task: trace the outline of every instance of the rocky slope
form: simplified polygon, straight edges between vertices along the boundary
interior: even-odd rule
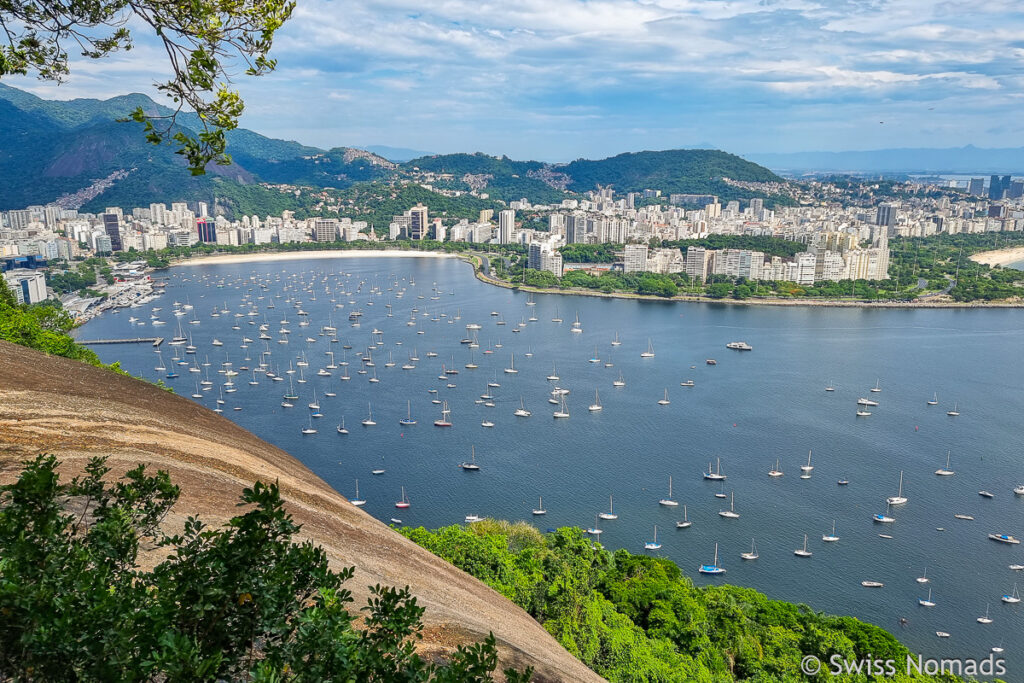
[[[357,607],[365,603],[368,584],[409,585],[420,604],[426,607],[423,649],[426,655],[441,655],[459,644],[478,640],[492,630],[497,640],[503,665],[534,666],[538,681],[597,681],[602,680],[567,652],[533,619],[498,593],[411,542],[352,505],[293,457],[192,401],[157,389],[152,385],[80,363],[0,341],[0,482],[7,483],[17,475],[20,461],[41,452],[57,454],[67,475],[77,473],[92,455],[109,455],[108,463],[117,475],[139,463],[168,471],[183,492],[167,524],[174,530],[191,514],[218,525],[236,513],[235,505],[241,490],[255,480],[278,481],[289,510],[303,527],[302,534],[323,546],[336,567],[356,566],[356,575],[346,586],[355,593]],[[152,564],[159,559],[148,555],[142,562]]]

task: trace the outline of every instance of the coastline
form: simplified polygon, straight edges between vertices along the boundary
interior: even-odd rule
[[[908,309],[953,308],[965,309],[1024,308],[1024,301],[990,302],[956,302],[951,300],[939,301],[934,300],[901,302],[893,301],[852,301],[817,299],[750,299],[740,300],[728,298],[716,299],[704,297],[681,295],[669,298],[652,295],[644,295],[621,292],[606,293],[591,290],[561,289],[550,289],[516,285],[490,277],[475,268],[476,279],[490,285],[531,293],[562,295],[675,303],[688,303],[721,304],[738,306],[823,307],[862,308],[903,308]]]
[[[982,264],[992,266],[1006,266],[1015,263],[1024,262],[1024,247],[1012,247],[1010,248],[1002,249],[977,253],[970,256],[970,260]]]
[[[360,249],[342,250],[333,250],[287,251],[240,254],[220,254],[197,256],[191,256],[183,260],[171,263],[169,267],[205,265],[215,265],[229,263],[261,262],[311,259],[346,258],[375,258],[388,257],[411,258],[459,258],[459,254],[430,251],[396,250],[368,250]]]

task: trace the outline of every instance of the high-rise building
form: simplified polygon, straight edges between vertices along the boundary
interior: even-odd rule
[[[971,195],[979,196],[983,194],[984,190],[984,178],[971,178],[968,184],[968,193]]]
[[[648,246],[644,244],[627,244],[624,248],[624,272],[628,273],[633,272],[643,272],[647,270],[647,264]]]
[[[198,219],[196,223],[197,227],[199,242],[217,244],[217,234],[216,223],[212,220]]]
[[[45,276],[40,270],[16,269],[4,273],[4,280],[15,294],[18,303],[35,304],[48,298],[45,282]]]
[[[492,220],[494,213],[494,209],[482,209],[479,214],[478,222],[488,222]]]
[[[1005,192],[1010,188],[1011,182],[1011,176],[1007,175],[1001,177],[997,175],[992,175],[990,179],[989,191],[988,198],[994,200],[998,200],[1002,199]]]
[[[685,272],[690,278],[702,281],[706,280],[709,273],[712,260],[714,256],[714,252],[701,247],[688,247],[686,251],[686,257]]]
[[[319,218],[314,221],[313,232],[313,240],[316,242],[333,242],[338,240],[338,223],[337,219],[331,218]]]
[[[891,227],[895,226],[896,222],[896,206],[892,204],[884,203],[877,207],[876,221],[876,225]]]
[[[1007,190],[1006,197],[1009,199],[1015,199],[1024,197],[1024,180],[1016,180],[1011,182]]]
[[[123,250],[123,244],[120,232],[120,217],[118,213],[108,212],[103,215],[104,230],[110,241],[111,252],[118,252]]]
[[[198,215],[201,217],[208,217],[209,215],[207,202],[198,202]]]
[[[751,215],[754,220],[760,220],[763,209],[763,199],[755,197],[751,199],[749,204]]]
[[[421,240],[428,236],[428,207],[419,203],[408,212],[410,217],[409,238],[416,240]]]
[[[499,243],[504,244],[510,244],[513,240],[513,234],[515,230],[515,211],[511,209],[506,209],[499,212],[499,230],[498,228]]]

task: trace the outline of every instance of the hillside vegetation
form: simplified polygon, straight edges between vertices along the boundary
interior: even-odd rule
[[[567,650],[609,681],[757,681],[761,683],[808,680],[799,670],[802,657],[813,654],[825,663],[834,654],[851,661],[869,656],[903,662],[910,651],[885,630],[854,618],[819,614],[807,606],[772,600],[757,591],[726,584],[697,588],[673,562],[662,558],[634,555],[624,550],[611,552],[587,539],[578,528],[562,528],[544,536],[531,525],[484,520],[469,527],[452,526],[430,531],[421,527],[403,529],[404,535],[490,585],[535,617]],[[957,680],[952,677],[907,676],[901,672],[886,681]],[[869,681],[864,676],[847,675],[828,678],[839,681]]]

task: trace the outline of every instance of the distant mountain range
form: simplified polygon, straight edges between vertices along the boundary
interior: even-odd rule
[[[228,166],[211,165],[206,176],[191,177],[182,158],[168,146],[156,147],[145,142],[138,124],[117,122],[139,106],[149,113],[165,115],[171,112],[140,93],[107,99],[46,100],[0,83],[0,210],[50,203],[65,195],[75,196],[66,202],[94,212],[109,206],[145,206],[152,202],[210,200],[215,194],[229,213],[249,211],[262,213],[280,207],[282,194],[259,187],[258,182],[344,189],[358,183],[398,180],[425,180],[424,171],[433,173],[428,182],[438,190],[478,190],[502,202],[523,198],[536,202],[552,202],[600,187],[610,187],[619,193],[655,188],[667,193],[718,194],[723,200],[767,195],[730,185],[722,179],[763,182],[782,180],[771,170],[719,150],[675,150],[628,153],[601,160],[580,160],[558,165],[477,154],[420,155],[416,150],[378,146],[368,150],[342,146],[324,150],[239,129],[227,133],[228,149],[235,163]],[[181,114],[176,124],[192,132],[201,126],[195,114]],[[115,178],[104,186],[95,183],[110,176]]]
[[[746,155],[752,160],[783,174],[796,174],[808,172],[967,174],[1024,173],[1024,147],[1010,148],[980,148],[969,145],[957,148],[903,148],[862,151],[778,153],[758,153]]]

